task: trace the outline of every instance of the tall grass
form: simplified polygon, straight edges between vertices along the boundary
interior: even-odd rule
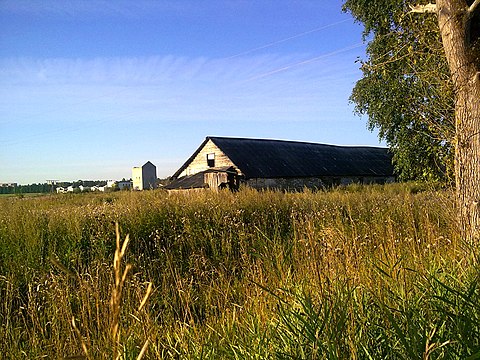
[[[429,189],[416,184],[396,184],[384,186],[352,186],[327,192],[286,193],[245,189],[238,193],[208,192],[168,194],[162,191],[104,194],[85,194],[23,199],[0,198],[0,351],[7,358],[67,357],[72,356],[135,358],[142,355],[148,358],[238,358],[413,359],[456,359],[480,356],[480,291],[477,285],[479,273],[475,258],[477,251],[463,244],[456,231],[454,201],[450,190]],[[120,258],[132,268],[112,267],[117,247],[116,222],[121,234],[129,234],[128,250]],[[112,334],[112,322],[121,325],[120,332]],[[124,282],[115,278],[127,270]],[[112,301],[112,290],[122,295]]]

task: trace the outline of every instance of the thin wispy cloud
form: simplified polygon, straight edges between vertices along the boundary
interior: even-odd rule
[[[315,33],[341,24],[353,21],[350,19],[346,19],[339,21],[335,22],[325,25],[313,29],[289,36],[285,38],[279,39],[269,43],[265,44],[249,49],[228,57],[229,58],[233,58],[246,55],[255,52],[269,48],[274,46],[280,44],[303,37],[307,35]]]
[[[0,115],[4,122],[13,117],[18,121],[34,122],[39,121],[84,121],[88,119],[97,119],[122,121],[129,114],[126,119],[138,122],[152,119],[187,120],[217,119],[248,114],[261,121],[262,114],[270,113],[276,108],[276,118],[284,119],[296,112],[303,114],[309,109],[316,107],[328,98],[329,88],[337,81],[348,81],[343,75],[353,55],[341,61],[330,61],[329,57],[338,54],[332,53],[315,57],[314,61],[306,55],[263,55],[223,59],[191,58],[175,56],[160,56],[129,58],[65,59],[34,60],[30,59],[12,59],[0,61],[1,86]],[[292,104],[288,112],[281,110],[286,101]]]

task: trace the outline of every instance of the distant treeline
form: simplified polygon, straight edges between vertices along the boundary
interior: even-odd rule
[[[26,185],[8,186],[4,186],[0,187],[0,194],[11,194],[34,193],[44,193],[51,192],[52,190],[52,185],[49,185],[45,183],[46,184],[30,184]]]

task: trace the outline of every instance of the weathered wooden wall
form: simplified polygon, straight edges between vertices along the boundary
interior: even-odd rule
[[[311,177],[313,178],[255,178],[246,180],[245,183],[250,187],[257,189],[274,189],[290,191],[300,191],[305,188],[316,189],[321,189],[327,186],[320,178]]]
[[[196,156],[193,160],[182,172],[178,177],[195,174],[206,170],[210,168],[207,163],[207,154],[211,153],[215,153],[215,167],[234,166],[237,171],[240,171],[221,150],[210,140],[209,140]]]
[[[384,183],[395,182],[395,177],[309,177],[307,178],[255,178],[244,181],[244,183],[253,188],[258,189],[274,189],[290,191],[300,191],[305,188],[314,189],[320,189],[332,186],[341,185],[346,185],[355,183],[362,184]]]
[[[227,173],[221,172],[222,173],[212,172],[207,172],[209,173],[205,173],[204,180],[205,178],[205,183],[208,184],[209,188],[215,191],[218,191],[220,184],[228,182],[227,181]]]

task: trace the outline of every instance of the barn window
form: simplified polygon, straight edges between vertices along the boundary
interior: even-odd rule
[[[215,153],[210,153],[208,154],[207,155],[207,165],[210,167],[214,167],[215,165]]]

